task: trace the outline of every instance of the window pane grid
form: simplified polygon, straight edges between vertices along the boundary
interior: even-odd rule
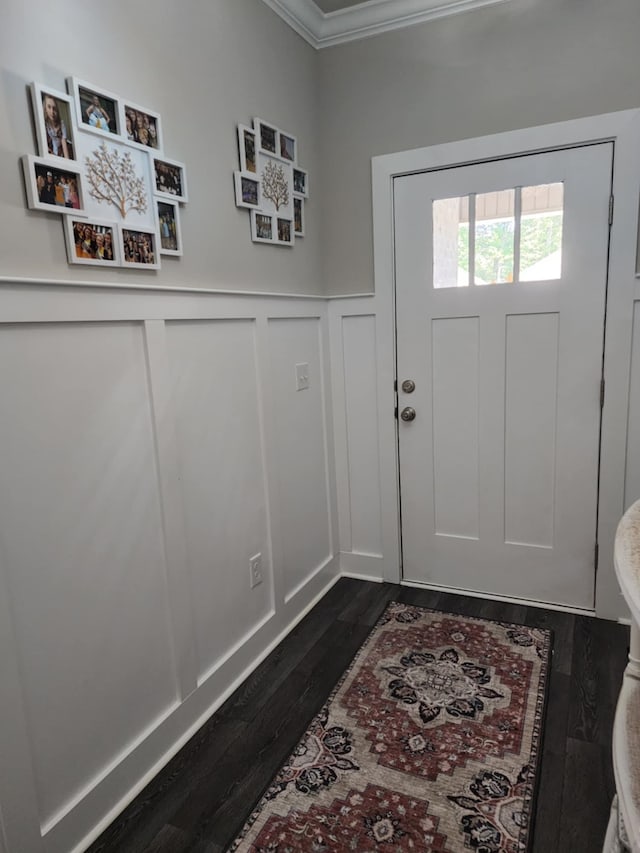
[[[561,278],[563,214],[563,183],[518,187],[433,201],[433,288],[470,286],[552,280]]]

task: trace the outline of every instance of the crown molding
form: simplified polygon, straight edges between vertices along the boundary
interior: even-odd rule
[[[508,0],[367,0],[354,6],[324,14],[312,0],[262,0],[313,47],[318,49],[373,36],[396,29],[498,3],[510,2]]]

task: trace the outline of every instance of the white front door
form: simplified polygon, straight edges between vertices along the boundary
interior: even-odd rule
[[[399,177],[394,180],[398,410],[414,409],[415,420],[399,420],[399,444],[403,567],[404,580],[586,608],[593,607],[602,362],[612,162],[612,144],[604,143]],[[402,390],[405,379],[415,382],[415,390]]]

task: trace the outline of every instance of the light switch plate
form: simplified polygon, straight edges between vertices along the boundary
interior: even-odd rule
[[[296,381],[296,390],[299,391],[309,389],[309,363],[299,363],[295,365]]]

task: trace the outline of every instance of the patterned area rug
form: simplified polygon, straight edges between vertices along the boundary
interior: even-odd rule
[[[550,633],[538,629],[447,614],[391,602],[320,714],[315,718],[285,766],[279,772],[229,851],[242,853],[330,853],[383,851],[517,853],[528,850],[550,650]]]

